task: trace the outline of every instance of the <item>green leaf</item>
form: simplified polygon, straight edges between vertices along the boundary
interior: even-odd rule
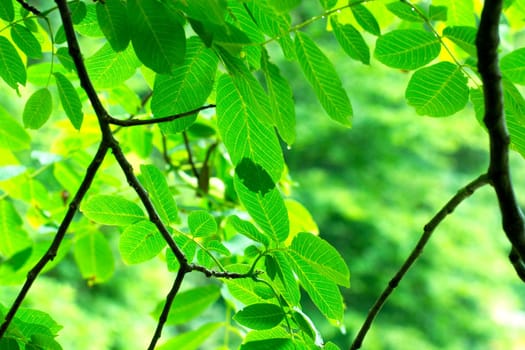
[[[275,250],[271,253],[276,262],[277,270],[277,274],[278,280],[274,279],[277,289],[287,302],[291,306],[298,306],[300,302],[301,297],[299,287],[295,275],[289,262],[284,252]]]
[[[252,43],[261,43],[265,41],[265,38],[263,34],[259,29],[252,17],[247,11],[245,5],[239,2],[230,2],[228,9],[231,13],[232,20],[246,35]],[[246,55],[246,60],[249,64],[249,65],[255,69],[259,69],[261,61],[261,47],[254,45],[247,45],[241,48]]]
[[[350,7],[353,14],[357,22],[364,30],[372,34],[377,36],[381,35],[379,24],[374,16],[364,5],[360,4],[355,4]]]
[[[241,345],[240,350],[265,350],[269,349],[290,350],[297,350],[292,340],[288,338],[277,338],[275,339],[268,339],[255,341],[251,341]]]
[[[85,60],[87,70],[92,82],[96,88],[109,88],[117,86],[121,84],[135,74],[136,68],[140,66],[140,62],[135,55],[132,48],[130,47],[123,51],[119,52],[115,52],[111,47],[109,43],[105,43],[96,53]]]
[[[415,11],[414,11],[412,6],[405,2],[401,1],[396,1],[387,4],[386,6],[388,10],[401,19],[406,20],[412,22],[424,22],[424,19]]]
[[[2,199],[0,202],[0,255],[4,258],[8,258],[12,256],[16,253],[32,245],[32,242],[27,233],[22,226],[23,223],[21,218],[18,214],[11,202],[6,199]]]
[[[231,216],[229,219],[235,229],[241,234],[255,241],[259,242],[268,247],[270,242],[268,236],[264,233],[260,231],[250,222],[243,220],[236,216]]]
[[[224,325],[222,323],[207,323],[199,328],[179,335],[170,339],[165,343],[157,348],[160,350],[194,350],[198,349],[201,345],[203,343],[212,336],[214,332]]]
[[[473,27],[459,26],[454,27],[446,27],[443,31],[443,36],[449,39],[461,48],[467,53],[472,56],[476,57],[477,53],[475,42],[477,31],[477,29]]]
[[[511,141],[513,148],[517,151],[525,158],[525,140],[523,116],[525,113],[525,100],[518,89],[507,79],[504,78],[502,79],[503,91],[503,97],[505,102],[504,106],[505,110],[504,110]],[[484,107],[482,104],[482,114],[484,114]]]
[[[448,8],[445,6],[436,6],[430,5],[429,8],[429,15],[428,19],[432,21],[447,21],[447,13]]]
[[[12,22],[14,19],[14,9],[13,5],[12,0],[4,0],[0,1],[0,19],[4,20],[8,22]]]
[[[405,95],[409,104],[416,108],[416,112],[421,115],[426,115],[434,117],[441,117],[451,115],[464,108],[468,100],[469,89],[467,83],[467,79],[462,73],[461,68],[449,62],[441,62],[434,65],[420,69],[413,74],[408,84]]]
[[[432,3],[433,6],[443,6],[447,8],[447,24],[450,26],[467,26],[476,27],[476,13],[473,0],[465,0],[461,1],[451,0],[433,0]]]
[[[301,284],[312,300],[322,313],[325,316],[330,320],[340,322],[343,317],[343,300],[337,285],[326,277],[301,256],[293,250],[288,250],[287,255],[292,267],[298,277]]]
[[[96,6],[97,19],[101,29],[114,51],[122,51],[127,48],[130,40],[130,27],[128,24],[128,18],[126,4],[121,0],[107,0],[103,1],[99,1]]]
[[[340,79],[332,63],[317,46],[313,40],[303,33],[297,32],[295,40],[295,45],[298,61],[307,79],[313,88],[321,104],[330,117],[334,120],[346,126],[352,125],[350,119],[353,113],[350,101],[343,87]]]
[[[289,224],[287,211],[279,191],[275,188],[265,193],[251,191],[239,178],[237,174],[234,179],[235,188],[242,203],[250,215],[260,228],[275,242],[282,242],[288,237],[289,231]]]
[[[265,77],[266,84],[271,110],[275,125],[282,139],[289,145],[294,143],[296,135],[295,128],[296,122],[295,109],[295,105],[291,88],[288,82],[281,74],[278,67],[270,62],[266,50],[262,56],[261,67]]]
[[[505,77],[515,84],[525,85],[525,48],[521,48],[516,50],[515,50],[501,58],[500,65],[501,70]]]
[[[309,233],[299,233],[294,239],[290,247],[298,255],[311,266],[317,270],[318,272],[332,281],[342,286],[349,287],[350,285],[349,281],[350,275],[347,265],[336,249],[327,242],[319,237]]]
[[[439,39],[430,32],[419,30],[402,29],[392,31],[378,38],[374,54],[379,61],[388,66],[394,68],[410,70],[415,69],[427,64],[438,56],[441,48]]]
[[[79,268],[83,278],[87,280],[89,285],[97,284],[104,282],[110,278],[114,272],[115,266],[114,260],[110,245],[102,233],[97,231],[85,234],[76,240],[73,251],[76,263]]]
[[[246,305],[258,303],[265,303],[268,301],[264,299],[257,293],[255,291],[260,283],[255,282],[253,279],[245,278],[239,279],[227,279],[223,281],[227,286],[229,291],[234,298]],[[225,267],[226,270],[231,272],[246,273],[250,270],[250,266],[248,265],[235,264],[237,265],[230,265]]]
[[[234,165],[238,164],[243,158],[248,158],[260,165],[268,172],[274,182],[280,179],[284,166],[284,162],[282,152],[274,130],[270,125],[262,122],[256,114],[259,110],[247,102],[253,98],[251,87],[246,85],[252,80],[238,79],[234,80],[228,75],[224,74],[219,79],[217,89],[217,105],[216,109],[218,120],[219,131]],[[246,95],[251,95],[247,100]]]
[[[128,225],[135,223],[146,218],[141,208],[136,204],[122,197],[114,195],[93,195],[83,202],[80,208],[81,212],[88,218],[100,224],[121,226]]]
[[[162,221],[167,225],[173,224],[179,222],[177,205],[170,191],[165,177],[157,167],[153,165],[140,165],[141,175],[139,176],[139,180],[148,192],[150,198],[154,206]]]
[[[29,135],[24,129],[18,122],[17,120],[10,116],[8,112],[4,108],[0,107],[0,149],[20,150],[29,148],[31,140]]]
[[[56,53],[56,57],[58,58],[60,62],[67,71],[72,71],[76,70],[74,63],[71,57],[67,48],[66,47],[62,47],[57,49]],[[32,76],[31,71],[29,71],[29,76],[31,77]]]
[[[218,62],[218,58],[211,49],[206,48],[198,37],[191,37],[187,43],[187,49],[183,64],[178,66],[169,74],[158,74],[155,79],[151,104],[151,110],[156,118],[164,117],[178,114],[199,108],[205,103],[213,88]],[[194,122],[196,115],[194,115],[170,122],[160,124],[161,130],[165,133],[177,133],[185,129]]]
[[[24,108],[23,115],[23,121],[26,128],[34,129],[38,129],[44,125],[49,118],[51,114],[52,108],[52,99],[50,91],[46,88],[42,88],[34,92],[28,99]]]
[[[6,336],[0,339],[0,347],[1,349],[10,350],[19,350],[21,349],[19,344],[17,340],[14,338],[9,338],[9,330],[6,334]]]
[[[37,334],[47,335],[51,336],[55,336],[63,327],[56,322],[50,315],[42,311],[34,309],[24,308],[20,308],[16,315],[17,321],[24,323],[19,326],[19,330],[27,337]]]
[[[82,106],[80,99],[77,92],[69,80],[62,74],[56,71],[54,74],[61,103],[67,116],[75,129],[80,130],[82,123],[83,119],[83,115]]]
[[[16,45],[29,57],[37,59],[42,58],[42,51],[40,43],[29,29],[19,24],[13,24],[11,27],[11,36]]]
[[[74,3],[82,3],[78,9],[79,11],[83,11],[81,8],[84,4],[86,12],[81,21],[75,25],[75,30],[79,33],[84,36],[91,37],[104,37],[104,33],[102,31],[98,22],[96,10],[96,4],[91,4],[87,5],[81,1],[77,1]],[[58,31],[63,33],[61,34],[65,43],[65,37],[62,26]],[[77,21],[83,13],[78,12],[79,17],[77,17]]]
[[[319,0],[323,9],[328,10],[332,8],[337,4],[337,0]]]
[[[179,234],[174,237],[175,242],[177,245],[183,252],[189,262],[193,262],[197,248],[197,244],[195,241],[183,234]],[[180,265],[172,250],[168,249],[166,253],[166,259],[169,271],[176,271],[179,269]]]
[[[333,30],[335,36],[339,44],[343,49],[350,57],[359,61],[365,64],[369,65],[370,61],[370,54],[368,46],[359,32],[355,27],[350,24],[345,25],[341,24],[337,21],[336,17],[331,17],[331,23]]]
[[[79,24],[83,21],[87,14],[87,7],[85,3],[81,1],[75,1],[71,3],[70,2],[69,6],[72,22],[75,24]]]
[[[124,261],[129,264],[137,264],[151,259],[160,253],[166,245],[165,241],[155,225],[151,221],[143,220],[128,226],[126,228],[121,235],[119,245],[119,250]]]
[[[252,329],[260,330],[273,328],[279,324],[283,320],[285,315],[280,306],[274,304],[263,303],[259,304],[252,304],[237,312],[233,317],[233,319],[242,325]]]
[[[276,11],[281,12],[288,12],[298,6],[301,2],[301,0],[268,0],[268,2]]]
[[[26,76],[26,70],[24,64],[21,59],[18,53],[13,45],[8,39],[3,36],[0,36],[0,77],[11,87],[16,90],[18,89],[18,84],[25,85],[27,77]]]
[[[291,236],[296,234],[300,232],[309,232],[315,234],[319,234],[319,229],[311,214],[300,202],[290,199],[286,199],[285,202],[289,216],[290,226],[290,230]],[[288,237],[289,241],[291,241],[290,238],[292,237]]]
[[[180,21],[179,15],[171,11],[164,3],[153,0],[128,0],[128,13],[129,23],[131,30],[131,40],[137,57],[149,68],[160,74],[168,74],[172,72],[172,67],[183,63],[185,54],[185,33]]]
[[[203,237],[210,236],[216,234],[218,227],[214,217],[206,211],[201,210],[192,212],[188,217],[188,225],[194,237]]]
[[[200,1],[179,2],[174,4],[179,8],[185,12],[190,18],[196,19],[203,22],[209,22],[220,25],[224,24],[226,11],[227,11],[227,0],[198,0]]]

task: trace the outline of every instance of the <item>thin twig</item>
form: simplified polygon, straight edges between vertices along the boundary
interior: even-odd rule
[[[445,205],[424,227],[424,231],[417,244],[403,264],[373,305],[352,344],[349,350],[355,350],[360,348],[365,337],[375,318],[388,298],[400,282],[406,273],[421,254],[423,250],[437,226],[464,200],[474,193],[477,189],[489,183],[488,174],[483,174],[456,193]]]
[[[186,112],[169,116],[159,118],[145,119],[131,119],[123,120],[115,118],[111,116],[107,116],[107,121],[108,119],[109,124],[117,125],[125,127],[141,125],[157,124],[162,123],[173,121],[182,118],[186,117],[191,116],[203,110],[213,108],[216,106],[213,104],[209,104]]]
[[[520,257],[521,264],[512,264],[515,268],[523,265],[525,258],[525,228],[524,217],[515,195],[511,179],[509,161],[509,152],[510,136],[508,131],[504,114],[503,93],[498,57],[499,35],[499,24],[502,7],[502,0],[485,1],[481,16],[480,23],[476,39],[476,44],[478,55],[478,68],[483,84],[485,107],[484,122],[488,131],[490,140],[490,162],[488,170],[488,175],[496,193],[502,217],[502,225],[507,237],[512,245],[514,258]],[[522,273],[517,270],[518,276]]]
[[[35,7],[29,4],[23,0],[16,0],[23,8],[37,16],[41,16],[42,14],[42,12]]]
[[[22,288],[18,294],[13,304],[6,315],[4,321],[0,327],[0,338],[2,338],[9,326],[34,282],[40,273],[47,264],[54,259],[63,240],[71,222],[80,205],[80,204],[91,184],[108,150],[108,145],[102,143],[99,147],[93,159],[88,167],[85,175],[64,217],[50,246],[44,255],[28,273],[27,278]]]

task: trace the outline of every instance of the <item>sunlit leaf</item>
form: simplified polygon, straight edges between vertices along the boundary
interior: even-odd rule
[[[269,329],[275,327],[283,320],[285,315],[281,307],[274,304],[263,303],[259,304],[255,304],[249,305],[236,313],[233,317],[233,319],[242,325],[252,329],[262,330],[263,329]]]
[[[128,46],[130,39],[130,33],[131,29],[128,23],[127,9],[125,3],[121,0],[106,0],[97,2],[96,8],[97,18],[101,29],[114,51],[122,51]]]
[[[42,57],[42,51],[40,43],[29,29],[19,24],[13,24],[11,28],[11,36],[16,45],[29,57],[38,59]]]
[[[501,58],[500,67],[502,72],[511,82],[522,85],[525,85],[525,48],[520,48],[506,55]]]
[[[96,88],[107,88],[114,87],[119,85],[132,76],[140,65],[140,61],[136,57],[131,47],[129,47],[125,50],[120,52],[114,52],[109,43],[105,43],[96,53],[85,60],[86,67],[92,82]]]
[[[378,38],[376,45],[374,56],[381,62],[389,67],[410,70],[418,68],[430,62],[438,56],[441,48],[441,45],[438,38],[431,33],[421,30],[402,29],[398,30],[394,30]]]
[[[372,34],[377,36],[381,35],[379,24],[374,16],[367,7],[361,4],[355,4],[350,7],[353,14],[356,20],[363,29],[368,32]]]
[[[14,254],[32,245],[32,242],[27,233],[22,226],[22,220],[12,203],[6,199],[2,199],[0,202],[0,255],[5,258],[9,258]]]
[[[198,349],[201,345],[203,343],[213,335],[213,333],[224,325],[221,323],[207,323],[202,326],[196,329],[176,336],[166,341],[167,342],[158,347],[159,350],[194,350]]]
[[[168,225],[179,222],[178,213],[178,207],[170,191],[165,177],[159,169],[153,165],[141,165],[141,174],[138,178],[148,192],[150,198],[153,203],[156,210],[163,222]]]
[[[83,278],[87,280],[88,284],[91,285],[104,282],[112,276],[115,266],[113,255],[111,248],[107,240],[102,233],[97,231],[85,234],[75,241],[74,250],[73,250],[76,263],[79,268]]]
[[[52,99],[50,91],[46,88],[42,88],[34,92],[28,99],[24,108],[23,115],[23,121],[26,128],[34,129],[38,129],[44,125],[49,118],[51,114],[52,108]]]
[[[345,52],[352,58],[360,61],[365,64],[370,64],[370,52],[368,46],[364,40],[362,36],[356,28],[350,24],[343,25],[339,23],[336,19],[336,17],[332,17],[330,22],[332,26],[334,34],[338,42]]]
[[[241,234],[255,241],[263,243],[266,246],[268,246],[270,242],[269,237],[264,233],[260,231],[250,222],[243,220],[236,216],[229,217],[229,219],[235,229]]]
[[[386,4],[386,8],[394,14],[401,19],[413,22],[423,22],[424,20],[417,12],[413,10],[412,6],[405,2],[400,1],[397,1]]]
[[[216,233],[218,228],[217,223],[214,217],[206,211],[193,211],[188,217],[188,225],[191,231],[193,236],[198,237],[204,237],[212,235]]]
[[[240,350],[265,350],[269,349],[290,350],[295,350],[296,347],[291,339],[287,338],[278,338],[274,339],[268,339],[248,342],[241,345]]]
[[[82,124],[83,119],[83,115],[82,106],[80,99],[77,92],[69,80],[62,74],[56,71],[54,74],[61,103],[67,116],[71,122],[75,129],[79,130]]]
[[[83,202],[80,209],[83,214],[90,219],[100,224],[113,225],[129,225],[146,218],[141,208],[136,204],[122,197],[114,195],[93,195]]]
[[[18,53],[12,43],[4,36],[0,36],[0,76],[8,85],[14,89],[18,89],[18,84],[25,85],[26,81],[26,70],[24,64],[21,59]]]
[[[166,245],[166,243],[157,228],[151,221],[143,220],[128,226],[126,228],[122,233],[120,238],[119,249],[120,252],[124,261],[129,264],[137,264],[151,259],[160,253]]]
[[[469,89],[467,85],[467,79],[464,75],[459,67],[449,62],[441,62],[434,65],[423,68],[415,72],[411,78],[407,87],[405,95],[409,104],[415,107],[417,114],[438,117],[449,116],[464,108],[468,100]]]
[[[461,1],[451,0],[433,0],[431,5],[438,6],[442,6],[447,8],[447,24],[451,26],[476,26],[476,13],[473,0],[465,0]]]
[[[459,26],[454,27],[446,27],[443,31],[444,36],[452,41],[470,55],[475,56],[477,55],[477,51],[475,43],[476,33],[477,35],[477,29],[473,27]]]
[[[350,126],[351,122],[350,119],[353,113],[351,104],[346,92],[342,87],[342,83],[332,63],[317,46],[315,42],[304,33],[297,32],[295,40],[295,47],[299,63],[307,79],[313,88],[321,104],[330,117],[343,125]]]
[[[15,150],[19,150],[29,148],[31,139],[29,135],[19,123],[12,117],[8,113],[6,110],[0,107],[0,148]]]

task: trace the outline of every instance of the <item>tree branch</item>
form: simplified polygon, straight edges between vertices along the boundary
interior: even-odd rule
[[[18,294],[13,304],[6,315],[4,321],[0,327],[0,340],[4,335],[26,296],[33,283],[36,279],[47,263],[54,259],[72,220],[79,206],[87,191],[90,187],[97,172],[108,150],[108,145],[102,143],[99,147],[93,159],[87,169],[86,174],[69,206],[64,218],[61,223],[53,240],[50,246],[44,255],[28,273],[27,278],[22,288]]]
[[[125,127],[141,125],[157,124],[162,123],[173,121],[182,118],[187,117],[206,109],[214,108],[216,106],[213,104],[209,104],[186,112],[165,117],[148,119],[144,120],[145,119],[131,119],[123,120],[115,118],[111,116],[107,116],[107,121],[111,124],[117,125]]]
[[[349,350],[355,350],[360,348],[365,337],[375,318],[388,298],[400,282],[406,273],[421,254],[423,250],[437,226],[464,200],[474,193],[477,189],[489,183],[488,174],[483,174],[460,190],[448,201],[445,205],[424,227],[424,231],[417,244],[396,274],[390,281],[385,289],[373,305],[352,344]]]
[[[23,8],[37,16],[41,16],[42,14],[42,12],[35,7],[29,4],[23,0],[16,0]]]
[[[478,68],[483,84],[485,107],[484,122],[488,130],[490,141],[490,162],[488,170],[488,175],[496,193],[502,217],[502,226],[513,247],[512,255],[514,259],[520,258],[521,264],[512,264],[516,268],[521,266],[525,260],[525,229],[524,218],[513,189],[509,166],[509,152],[510,136],[507,129],[504,113],[503,91],[497,51],[499,43],[499,22],[502,9],[502,0],[486,0],[484,4],[476,40],[476,44],[478,56]],[[521,271],[516,270],[519,276]]]

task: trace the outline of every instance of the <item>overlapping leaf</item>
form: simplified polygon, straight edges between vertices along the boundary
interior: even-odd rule
[[[101,29],[114,51],[122,51],[128,46],[130,39],[130,33],[131,29],[129,25],[126,4],[121,0],[104,0],[103,2],[99,1],[96,6],[97,19]]]
[[[473,27],[461,26],[457,26],[453,27],[446,27],[443,31],[443,36],[449,39],[469,54],[476,57],[477,53],[475,42],[476,35],[477,33],[477,29]]]
[[[243,325],[249,328],[259,330],[272,328],[278,325],[283,320],[285,315],[281,307],[275,304],[263,303],[247,305],[246,307],[236,313],[233,317],[234,320]]]
[[[459,67],[449,62],[441,62],[431,66],[423,68],[415,72],[411,78],[407,87],[405,95],[409,104],[413,106],[418,114],[436,117],[450,116],[463,108],[468,101],[469,91],[466,78]]]
[[[119,250],[124,261],[129,264],[137,264],[151,259],[160,253],[166,245],[165,241],[155,225],[151,221],[143,220],[125,227],[127,228],[121,234],[119,245]]]
[[[379,61],[388,66],[394,68],[410,70],[418,68],[430,62],[438,56],[441,46],[438,38],[431,33],[421,30],[402,29],[392,31],[378,38],[374,54]]]
[[[298,32],[295,39],[295,47],[298,61],[307,79],[313,88],[321,104],[330,117],[343,125],[350,126],[351,122],[350,119],[353,113],[351,104],[346,92],[342,87],[342,83],[332,63],[317,46],[313,40],[304,33]]]
[[[229,217],[229,219],[234,228],[241,234],[257,242],[263,243],[265,246],[269,246],[270,240],[268,236],[264,233],[258,230],[251,222],[243,220],[236,216]]]
[[[158,168],[153,165],[141,165],[141,175],[139,176],[139,180],[148,192],[150,198],[154,206],[162,221],[167,225],[179,222],[177,205],[170,191],[165,177]]]
[[[140,65],[140,61],[136,57],[131,47],[129,47],[125,50],[120,52],[115,52],[111,47],[109,43],[107,43],[93,55],[86,59],[85,63],[92,82],[96,88],[107,88],[114,87],[119,85],[132,76]]]

